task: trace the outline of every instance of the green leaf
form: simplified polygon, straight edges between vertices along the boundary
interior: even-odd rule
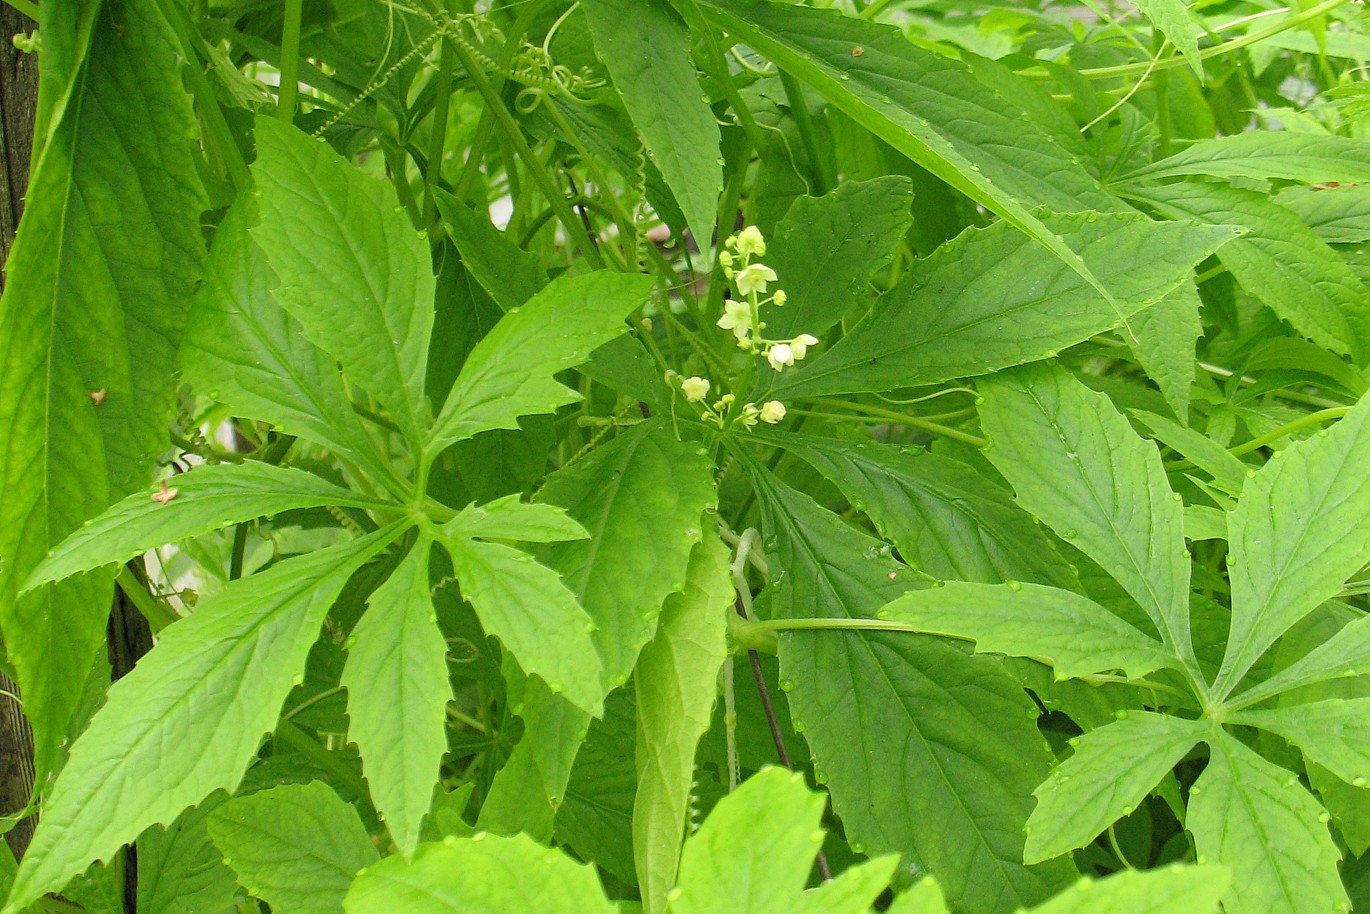
[[[948,914],[948,908],[943,893],[935,880],[931,877],[926,877],[912,888],[898,896],[887,910],[887,914]]]
[[[387,469],[361,425],[345,390],[334,358],[304,338],[299,322],[283,309],[272,294],[280,282],[248,230],[258,219],[255,197],[243,194],[223,218],[215,234],[202,285],[193,299],[180,359],[183,378],[201,393],[230,405],[238,415],[263,421],[324,445],[341,457],[359,463],[383,478]]]
[[[716,24],[808,84],[848,116],[943,181],[1030,236],[1107,297],[1102,283],[1070,245],[1029,210],[1039,204],[1061,212],[1121,210],[1123,205],[1103,191],[1071,155],[1013,104],[977,81],[963,62],[913,45],[900,30],[827,10],[819,11],[760,0],[698,0],[702,10]]]
[[[549,279],[539,259],[518,247],[511,239],[493,225],[488,212],[478,211],[466,205],[440,188],[435,188],[434,196],[448,232],[461,255],[463,265],[503,311],[509,311],[522,305],[548,285]]]
[[[764,914],[792,910],[805,885],[824,836],[819,827],[825,803],[821,795],[808,791],[801,774],[770,767],[750,777],[736,791],[720,801],[695,835],[686,843],[680,865],[680,894],[671,900],[670,914],[714,914],[724,910],[741,914]]]
[[[527,553],[503,544],[482,542],[457,529],[443,528],[439,540],[449,554],[464,597],[473,605],[486,633],[499,639],[528,674],[541,677],[554,693],[563,693],[568,701],[590,714],[599,714],[607,688],[602,686],[602,664],[591,637],[593,620],[556,572],[537,562]]]
[[[594,350],[626,331],[625,317],[646,301],[654,282],[650,277],[597,271],[586,275],[560,277],[521,306],[510,311],[471,351],[429,436],[428,450],[432,453],[479,432],[497,428],[516,429],[518,416],[550,412],[581,397],[552,378],[555,373],[584,362]]]
[[[419,442],[424,412],[424,374],[433,319],[434,279],[427,241],[420,238],[398,207],[392,188],[360,172],[322,141],[313,140],[292,126],[266,117],[256,120],[257,159],[252,168],[259,195],[260,224],[250,231],[280,281],[275,298],[300,324],[307,339],[337,359],[350,379],[371,394],[389,413],[411,444]]]
[[[90,666],[104,642],[110,594],[108,579],[95,577],[20,597],[17,590],[49,549],[85,520],[149,481],[155,457],[167,447],[167,423],[174,410],[176,350],[204,252],[198,221],[206,205],[196,163],[195,118],[178,74],[178,50],[155,5],[112,0],[97,9],[96,4],[51,4],[44,11],[43,81],[38,128],[41,150],[32,164],[21,228],[6,261],[6,280],[0,302],[0,541],[0,629],[34,734],[34,764],[40,785],[56,763],[60,744],[77,710]],[[107,25],[114,20],[125,26],[122,36]],[[90,394],[104,391],[99,405]]]
[[[1117,820],[1131,813],[1202,737],[1207,725],[1172,716],[1141,711],[1128,711],[1123,719],[1098,728],[1071,740],[1075,751],[1033,792],[1038,802],[1029,821],[1025,858],[1034,861],[1050,859],[1085,846]]]
[[[1121,313],[1086,282],[1009,225],[1001,221],[983,229],[970,229],[913,267],[899,286],[879,299],[864,320],[823,355],[796,370],[785,372],[774,391],[785,397],[886,390],[972,376],[1043,358],[1118,325]],[[1091,272],[1115,294],[1124,316],[1130,316],[1171,292],[1188,276],[1194,265],[1234,236],[1232,230],[1183,222],[1155,222],[1137,214],[1046,215],[1045,223],[1081,253]]]
[[[619,908],[606,900],[593,867],[574,862],[562,852],[542,847],[523,835],[506,838],[490,835],[478,835],[467,838],[450,837],[442,842],[421,844],[410,862],[398,855],[387,858],[359,874],[344,902],[346,914],[393,914],[400,911],[428,914],[508,914],[515,911],[535,911],[544,914],[617,914]]]
[[[273,909],[301,914],[340,914],[344,897],[358,871],[375,863],[380,858],[355,809],[324,784],[316,781],[305,784],[288,784],[231,800],[213,812],[208,823],[211,836],[251,895],[267,902]]]
[[[1124,870],[1101,880],[1084,879],[1047,902],[1032,909],[1030,914],[1216,914],[1220,899],[1232,881],[1226,869],[1215,866],[1182,866],[1178,864],[1150,871]]]
[[[1182,152],[1139,169],[1123,179],[1130,182],[1143,177],[1150,179],[1183,175],[1204,175],[1228,179],[1247,178],[1262,181],[1281,179],[1311,184],[1328,182],[1353,183],[1370,182],[1370,142],[1340,136],[1286,131],[1249,131],[1193,143]]]
[[[635,759],[636,703],[633,689],[618,689],[606,699],[603,717],[592,721],[576,755],[563,800],[556,812],[553,835],[557,845],[573,850],[579,859],[595,863],[628,886],[636,883],[632,822],[635,794],[638,783]]]
[[[1196,342],[1202,333],[1200,314],[1201,303],[1196,283],[1189,278],[1152,306],[1141,311],[1130,319],[1135,340],[1130,346],[1146,373],[1158,386],[1167,403],[1181,421],[1187,423],[1192,385],[1195,378]]]
[[[1289,211],[1272,202],[1267,194],[1226,185],[1183,182],[1144,190],[1136,195],[1170,217],[1241,226],[1247,233],[1222,246],[1217,256],[1242,286],[1302,334],[1322,346],[1340,353],[1353,353],[1361,363],[1370,357],[1370,292],[1341,257]]]
[[[1078,586],[1078,579],[1029,514],[1014,504],[1010,494],[964,463],[919,449],[864,442],[856,443],[773,432],[764,438],[800,457],[833,482],[854,505],[868,514],[882,535],[896,545],[904,562],[939,579],[998,583],[1019,579],[1065,587]]]
[[[798,902],[788,909],[794,914],[867,914],[876,899],[887,887],[899,863],[898,855],[891,854],[852,866],[835,877],[802,894]]]
[[[690,60],[690,32],[667,0],[583,0],[582,5],[598,55],[604,62],[629,115],[685,215],[688,226],[701,248],[706,247],[713,235],[723,180],[719,127]]]
[[[588,532],[559,506],[547,504],[531,504],[522,502],[518,493],[476,506],[468,506],[444,526],[446,534],[453,536],[492,538],[542,543],[583,539],[589,536]]]
[[[249,460],[244,463],[197,467],[172,479],[175,496],[164,504],[146,492],[130,495],[72,533],[56,547],[28,578],[26,589],[132,558],[158,546],[175,542],[255,518],[301,508],[334,505],[371,509],[387,507],[386,503],[360,496],[305,471]]]
[[[1353,244],[1370,240],[1370,186],[1350,184],[1315,188],[1295,186],[1287,187],[1276,194],[1274,199],[1277,204],[1292,211],[1323,240],[1330,244]]]
[[[1137,420],[1149,429],[1155,439],[1174,450],[1199,468],[1213,476],[1215,484],[1220,488],[1234,495],[1241,492],[1247,481],[1247,465],[1207,435],[1145,410],[1134,409],[1129,411]]]
[[[1218,729],[1209,740],[1211,755],[1209,764],[1191,790],[1185,827],[1193,836],[1200,859],[1226,866],[1232,873],[1232,885],[1222,901],[1227,914],[1304,914],[1311,911],[1349,911],[1349,903],[1336,865],[1341,855],[1333,842],[1321,806],[1300,784],[1297,776],[1267,761],[1231,735]]]
[[[1204,79],[1204,70],[1198,48],[1198,38],[1205,28],[1205,24],[1191,12],[1184,0],[1140,0],[1138,8],[1157,30],[1162,33],[1181,54],[1200,81]]]
[[[898,633],[819,631],[782,633],[779,644],[782,682],[795,723],[813,751],[816,778],[826,784],[849,841],[865,853],[899,852],[944,883],[955,905],[966,910],[1002,912],[1042,899],[1074,873],[1065,862],[1031,870],[1022,864],[1023,830],[1029,811],[1028,795],[1047,775],[1047,755],[1033,722],[1033,704],[997,661],[969,654],[941,639]],[[772,579],[781,582],[772,604],[777,618],[872,618],[877,610],[908,589],[915,575],[880,551],[880,544],[762,470],[753,471],[767,536],[777,543],[768,555]]]
[[[47,796],[40,822],[3,912],[13,914],[45,892],[58,889],[96,858],[107,858],[150,825],[168,822],[218,788],[235,789],[256,753],[263,734],[272,729],[295,676],[300,676],[325,614],[351,575],[398,535],[394,526],[361,539],[282,562],[259,574],[230,583],[224,591],[201,603],[192,615],[160,632],[158,645],[108,691],[108,699],[73,746],[69,760]]]
[[[789,300],[784,307],[766,306],[762,310],[768,338],[789,339],[801,333],[821,334],[837,322],[858,302],[872,274],[892,261],[894,252],[912,225],[912,184],[906,176],[892,175],[861,182],[846,182],[824,197],[800,197],[775,228],[764,261],[776,271]]]
[[[1275,675],[1238,694],[1227,704],[1247,707],[1286,691],[1339,679],[1350,679],[1370,674],[1370,617],[1363,617],[1346,625],[1330,638]]]
[[[665,910],[667,893],[674,886],[687,817],[697,745],[710,724],[717,691],[718,672],[727,656],[726,634],[727,618],[734,596],[727,549],[716,536],[706,536],[692,551],[684,590],[666,598],[657,634],[643,649],[633,674],[637,700],[637,790],[632,811],[633,848],[645,914],[660,914]]]
[[[1062,367],[1044,363],[1002,373],[978,383],[985,402],[980,407],[981,423],[992,445],[986,454],[1014,488],[1019,503],[1108,572],[1141,606],[1167,644],[1197,677],[1188,614],[1190,564],[1184,542],[1183,505],[1171,491],[1157,450],[1138,436],[1105,395],[1089,390]]]
[[[1370,698],[1335,698],[1262,710],[1250,710],[1233,713],[1228,719],[1234,723],[1252,726],[1277,734],[1297,746],[1311,761],[1324,767],[1347,783],[1357,787],[1370,786],[1370,717]]]
[[[994,653],[1034,659],[1051,666],[1057,679],[1075,678],[1119,669],[1130,679],[1138,679],[1155,670],[1179,665],[1176,657],[1162,645],[1090,599],[1059,588],[1015,582],[999,585],[950,582],[941,587],[906,594],[878,611],[877,618],[908,624],[923,632],[974,641],[976,653]]]
[[[422,535],[390,577],[371,594],[366,611],[349,636],[354,640],[339,682],[347,689],[348,739],[357,745],[372,798],[399,850],[408,855],[417,844],[423,819],[429,810],[441,762],[447,747],[446,708],[452,697],[447,661],[447,646],[431,598],[429,571],[431,541]]]
[[[1337,593],[1348,577],[1370,560],[1370,420],[1370,399],[1368,395],[1330,429],[1279,452],[1246,484],[1241,501],[1229,516],[1230,568],[1233,610],[1228,649],[1214,687],[1220,697],[1228,694],[1269,646],[1308,612]]]
[[[209,914],[236,914],[237,881],[232,870],[225,865],[222,852],[212,843],[207,828],[207,820],[223,798],[223,794],[217,794],[195,808],[184,811],[169,827],[153,827],[137,838],[137,911],[141,914],[181,914],[188,911]]]

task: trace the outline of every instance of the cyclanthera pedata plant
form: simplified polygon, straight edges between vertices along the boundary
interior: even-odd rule
[[[32,842],[0,846],[1,914],[42,911],[363,914],[482,911],[870,914],[1329,914],[1370,906],[1370,393],[1370,142],[1363,100],[1370,28],[1348,0],[1299,5],[1144,3],[1124,9],[887,0],[575,0],[247,3],[158,0],[3,1],[42,26],[16,43],[41,59],[33,169],[0,305],[0,662],[32,727],[34,781],[1,820],[4,832],[37,814]]]

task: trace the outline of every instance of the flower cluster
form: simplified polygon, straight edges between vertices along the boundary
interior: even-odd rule
[[[725,394],[711,404],[705,402],[712,384],[707,378],[691,376],[680,380],[680,390],[689,403],[702,403],[703,419],[722,428],[726,425],[728,416],[736,401],[735,394]],[[747,428],[753,428],[759,421],[777,425],[786,415],[786,408],[780,401],[770,400],[758,407],[753,403],[744,403],[736,420]]]
[[[773,370],[779,372],[805,358],[808,348],[820,342],[814,335],[804,333],[787,340],[771,340],[760,336],[766,325],[758,319],[760,306],[767,303],[782,308],[787,302],[786,293],[779,288],[765,298],[759,297],[768,292],[770,283],[777,281],[777,275],[772,268],[751,258],[764,256],[766,252],[765,238],[757,227],[749,226],[725,241],[725,250],[719,253],[718,258],[726,277],[735,285],[740,297],[725,302],[723,316],[716,322],[719,327],[733,332],[741,349],[754,352],[765,358]]]

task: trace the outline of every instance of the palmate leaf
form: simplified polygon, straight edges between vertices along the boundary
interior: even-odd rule
[[[341,914],[343,899],[358,871],[375,863],[380,858],[357,812],[326,785],[317,781],[306,784],[288,784],[230,800],[213,811],[208,820],[209,834],[251,895],[269,903],[273,909],[301,914]]]
[[[556,844],[572,851],[582,860],[594,863],[629,886],[637,882],[633,837],[634,800],[638,785],[638,770],[636,762],[636,703],[633,689],[624,687],[606,697],[603,716],[591,722],[575,758],[562,803],[556,813],[552,835]]]
[[[1131,328],[1135,339],[1131,344],[1131,348],[1147,374],[1157,385],[1177,418],[1187,424],[1191,391],[1194,380],[1196,343],[1202,332],[1200,313],[1201,302],[1196,283],[1191,279],[1187,279],[1150,307],[1139,312],[1131,318]]]
[[[236,911],[237,881],[232,870],[224,864],[222,852],[211,841],[207,828],[207,819],[226,797],[218,792],[194,808],[186,810],[169,826],[151,828],[138,837],[136,844],[137,862],[137,911],[141,914],[180,914],[186,910],[208,914],[232,914]],[[111,914],[120,914],[124,905],[120,902]]]
[[[1163,714],[1129,711],[1126,717],[1071,740],[1075,753],[1059,765],[1034,793],[1038,802],[1029,821],[1025,858],[1034,861],[1053,858],[1086,845],[1118,819],[1131,813],[1175,765],[1202,739],[1209,725]]]
[[[726,546],[715,536],[708,536],[692,550],[685,589],[666,598],[656,636],[643,649],[635,669],[638,785],[632,809],[633,849],[645,914],[660,914],[665,910],[667,893],[675,885],[680,849],[683,841],[698,742],[710,725],[717,689],[718,672],[727,656],[726,625],[734,594]]]
[[[1269,762],[1227,732],[1217,730],[1208,737],[1211,753],[1209,764],[1191,790],[1185,826],[1194,837],[1199,858],[1230,868],[1233,883],[1222,900],[1227,914],[1305,914],[1312,911],[1349,911],[1349,903],[1336,865],[1341,855],[1333,841],[1325,821],[1326,813],[1292,773]]]
[[[590,534],[562,508],[553,504],[521,502],[519,494],[514,494],[480,505],[469,505],[443,527],[447,535],[515,540],[537,543],[560,542],[587,538]]]
[[[905,176],[886,176],[867,181],[844,183],[824,197],[800,197],[780,221],[769,241],[764,261],[776,271],[789,300],[784,307],[766,306],[761,310],[768,338],[789,339],[801,333],[822,334],[840,319],[854,305],[874,272],[892,260],[896,248],[912,224],[912,184]]]
[[[34,734],[34,764],[40,785],[53,767],[105,633],[110,581],[94,577],[18,597],[19,588],[50,547],[115,500],[146,485],[155,457],[167,447],[167,424],[175,406],[175,353],[203,256],[198,216],[206,204],[196,162],[195,119],[178,73],[178,48],[157,6],[112,0],[48,5],[42,10],[44,45],[38,122],[39,152],[33,163],[22,226],[6,263],[7,279],[0,302],[0,534],[0,628]],[[125,24],[124,35],[107,26],[112,20]]]
[[[770,767],[753,775],[716,807],[695,835],[686,844],[680,867],[680,892],[670,903],[670,914],[713,914],[725,910],[745,914],[768,914],[780,911],[807,910],[799,901],[824,835],[819,826],[825,804],[821,795],[808,791],[801,774]],[[883,884],[858,906],[836,906],[825,909],[829,914],[863,914]],[[887,857],[864,866],[879,864],[887,881],[898,858]]]
[[[1228,718],[1234,723],[1257,727],[1279,735],[1298,747],[1309,760],[1327,769],[1347,783],[1357,787],[1370,786],[1370,698],[1336,698],[1266,709],[1236,712]]]
[[[1217,696],[1227,696],[1264,652],[1295,623],[1339,590],[1348,577],[1370,560],[1370,420],[1370,398],[1366,396],[1332,428],[1277,453],[1245,485],[1241,501],[1228,517],[1230,551],[1229,578],[1232,588],[1232,617],[1228,648],[1214,687]]]
[[[1180,153],[1141,168],[1122,180],[1131,182],[1143,178],[1152,179],[1184,175],[1204,175],[1221,178],[1282,179],[1312,184],[1325,182],[1358,183],[1370,182],[1370,142],[1341,136],[1308,134],[1289,131],[1250,131],[1193,143]]]
[[[1198,38],[1205,26],[1189,9],[1185,0],[1142,0],[1138,4],[1139,9],[1158,31],[1162,33],[1181,54],[1199,79],[1203,81],[1204,71],[1198,48]]]
[[[3,912],[15,914],[44,892],[58,888],[97,858],[107,858],[151,825],[171,822],[179,813],[219,788],[235,789],[266,732],[271,730],[295,677],[300,676],[323,619],[350,576],[395,538],[400,528],[390,527],[360,539],[283,562],[261,573],[230,583],[226,590],[200,604],[194,614],[162,631],[157,645],[129,674],[111,686],[107,701],[72,748],[71,756],[45,801],[41,820]]]
[[[583,0],[582,5],[598,55],[604,62],[633,123],[679,205],[698,244],[704,249],[713,235],[723,178],[719,128],[690,59],[690,32],[667,0]]]
[[[857,443],[770,431],[762,439],[802,458],[835,484],[852,503],[869,515],[882,535],[896,545],[904,562],[939,579],[994,583],[1016,580],[1066,587],[1079,586],[1074,570],[1059,555],[1033,518],[1014,503],[1010,494],[966,464],[919,449],[865,442]]]
[[[172,479],[175,496],[164,504],[144,492],[127,497],[65,538],[33,572],[25,586],[29,588],[111,564],[124,562],[153,548],[217,530],[236,523],[300,508],[334,505],[370,509],[398,508],[339,487],[305,471],[249,460],[244,463],[197,467]]]
[[[1019,503],[1101,566],[1138,602],[1172,651],[1198,676],[1191,640],[1188,609],[1190,564],[1184,541],[1182,503],[1171,491],[1157,450],[1137,436],[1130,425],[1103,394],[1092,392],[1058,365],[1040,364],[1005,372],[979,382],[984,401],[980,407],[981,422],[992,444],[986,455],[1013,486]]]
[[[1156,222],[1134,213],[1043,216],[1044,223],[1082,255],[1093,274],[1113,292],[1118,302],[1111,304],[1097,290],[1006,223],[968,230],[916,265],[900,285],[879,299],[865,319],[822,356],[783,376],[774,389],[786,397],[885,390],[972,376],[1043,358],[1104,331],[1171,292],[1190,274],[1194,265],[1235,236],[1232,229],[1184,222]]]
[[[429,573],[431,540],[422,535],[388,579],[370,595],[367,610],[350,634],[354,641],[339,681],[347,689],[348,737],[360,750],[363,771],[373,800],[400,852],[408,854],[418,842],[421,824],[429,810],[443,755],[447,748],[446,709],[452,695],[447,662],[447,646],[432,603]]]
[[[360,464],[382,479],[389,470],[362,426],[341,381],[337,361],[304,337],[299,322],[281,307],[272,294],[280,282],[248,230],[258,221],[255,196],[243,194],[229,210],[215,232],[203,282],[192,301],[186,335],[180,354],[182,377],[198,391],[231,406],[237,415],[256,419],[324,445],[340,457]]]
[[[1138,679],[1158,669],[1180,665],[1172,652],[1092,600],[1058,588],[1015,582],[999,585],[947,582],[943,587],[907,593],[878,611],[877,618],[909,624],[923,632],[974,641],[976,653],[995,653],[1034,659],[1051,666],[1058,679],[1073,678],[1119,669],[1129,678]]]
[[[1074,870],[1065,861],[1031,869],[1022,864],[1023,832],[1029,811],[1028,795],[1047,775],[1047,757],[1032,718],[1033,704],[996,661],[971,655],[944,640],[902,633],[799,631],[782,634],[779,646],[782,681],[791,688],[788,698],[796,729],[804,734],[850,842],[868,852],[902,852],[942,882],[957,905],[971,911],[1004,912],[1043,899],[1068,881]],[[772,604],[778,617],[867,618],[909,588],[916,578],[907,567],[883,555],[879,544],[763,470],[754,467],[753,480],[763,512],[766,536],[778,543],[767,559],[781,584]]]
[[[1370,674],[1370,617],[1363,617],[1346,625],[1330,638],[1284,669],[1269,678],[1238,694],[1227,702],[1230,707],[1245,708],[1281,693],[1305,686],[1314,685],[1342,678],[1351,679]]]
[[[442,842],[421,844],[410,861],[397,854],[367,868],[354,882],[344,901],[345,914],[393,914],[401,911],[428,914],[508,914],[515,911],[535,911],[544,914],[617,914],[619,908],[606,899],[593,867],[575,862],[560,851],[541,846],[523,834],[506,838],[482,834],[466,838],[449,837]]]
[[[358,170],[321,141],[313,140],[290,125],[260,117],[256,123],[257,158],[253,167],[261,222],[249,231],[280,280],[274,296],[299,323],[307,339],[337,359],[350,379],[374,397],[389,413],[412,446],[418,444],[424,413],[424,374],[433,319],[434,278],[427,242],[419,237],[400,210],[392,189]]]
[[[1135,195],[1171,218],[1240,226],[1246,234],[1223,245],[1216,255],[1244,288],[1292,325],[1300,333],[1327,349],[1340,353],[1352,353],[1361,364],[1370,356],[1370,292],[1336,251],[1303,224],[1294,213],[1273,202],[1267,194],[1221,184],[1182,182],[1139,190]]]
[[[899,30],[826,10],[809,10],[761,0],[699,0],[699,7],[711,21],[814,88],[848,116],[924,168],[1034,239],[1111,301],[1109,292],[1075,250],[1029,209],[1037,205],[1063,212],[1118,211],[1126,207],[1103,191],[1073,157],[1013,103],[977,82],[963,62],[914,46]]]
[[[652,277],[604,272],[560,277],[519,307],[510,310],[470,353],[429,436],[427,447],[430,454],[487,429],[516,429],[519,416],[550,412],[580,397],[553,378],[554,373],[583,363],[594,350],[625,332],[628,313],[645,303],[653,285]]]
[[[641,424],[550,477],[542,491],[544,501],[561,506],[590,533],[590,539],[544,546],[535,553],[542,562],[559,573],[594,622],[593,641],[604,666],[601,680],[604,692],[626,683],[642,647],[654,637],[665,598],[684,589],[691,552],[702,537],[702,514],[717,499],[707,455],[695,444],[678,441],[667,425],[658,420]],[[550,837],[554,812],[561,802],[576,753],[589,725],[589,716],[531,680],[525,688],[521,715],[526,723],[525,734],[496,778],[481,812],[481,827]]]
[[[1218,911],[1219,901],[1231,880],[1225,868],[1214,866],[1189,866],[1173,865],[1150,871],[1125,870],[1101,880],[1083,880],[1044,904],[1032,908],[1030,914],[1162,914],[1213,914]]]

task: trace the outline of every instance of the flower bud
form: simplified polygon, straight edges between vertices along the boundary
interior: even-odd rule
[[[776,424],[783,420],[786,414],[786,409],[783,403],[775,400],[771,400],[764,403],[760,410],[759,415],[761,421],[771,424]]]

